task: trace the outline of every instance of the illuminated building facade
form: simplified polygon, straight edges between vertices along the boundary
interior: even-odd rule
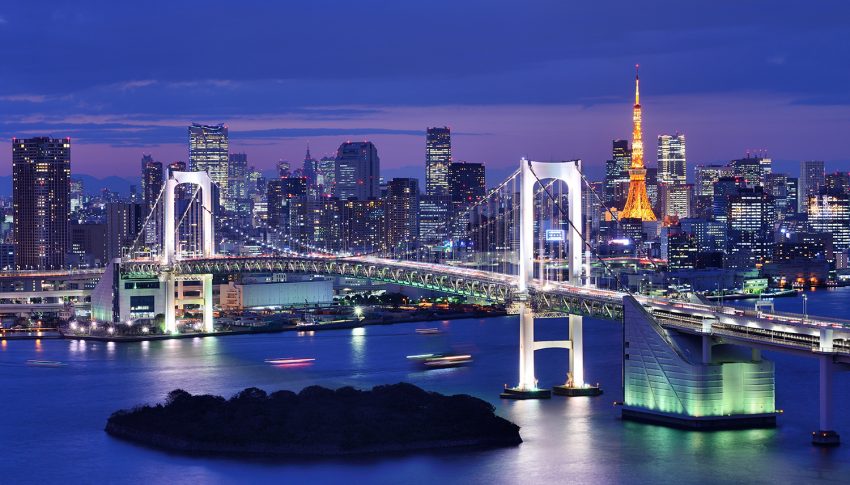
[[[823,161],[802,161],[798,186],[798,207],[801,213],[805,213],[808,209],[809,205],[809,198],[817,195],[825,184],[825,170]]]
[[[15,249],[15,264],[22,269],[58,269],[65,265],[66,255],[70,250],[70,138],[54,139],[46,136],[26,139],[12,138],[13,204]]]
[[[740,188],[736,194],[729,196],[727,210],[727,244],[728,268],[756,268],[771,260],[774,238],[775,210],[772,197],[764,191],[761,186],[750,188]]]
[[[426,137],[426,195],[448,195],[449,191],[448,170],[452,159],[451,146],[451,133],[448,127],[434,127],[427,128]]]
[[[344,142],[338,149],[335,166],[335,175],[334,196],[342,200],[352,199],[363,200],[380,197],[379,159],[377,150],[373,142]]]
[[[630,177],[629,189],[626,203],[621,218],[638,219],[644,221],[655,221],[656,217],[647,193],[646,182],[646,169],[644,165],[641,118],[641,106],[639,100],[639,78],[636,74],[635,103],[633,109],[633,135],[631,161],[629,173]]]
[[[825,190],[809,199],[808,216],[808,223],[811,232],[826,235],[831,235],[834,251],[842,251],[850,248],[850,200],[847,195],[837,190],[833,191]]]
[[[387,244],[394,250],[409,250],[415,248],[418,241],[419,231],[419,214],[420,204],[418,180],[414,178],[394,178],[387,184],[386,207],[387,231]]]
[[[234,210],[234,200],[230,198],[229,183],[230,172],[229,167],[229,144],[228,129],[224,124],[212,125],[192,124],[189,128],[189,171],[206,171],[212,180],[218,187],[220,204],[228,211]]]
[[[631,164],[631,151],[628,140],[613,140],[612,145],[612,158],[606,162],[605,181],[604,200],[607,207],[614,207],[619,208],[625,204],[626,196],[628,190],[629,176],[629,168]]]
[[[670,184],[682,184],[686,183],[686,150],[685,135],[677,133],[674,135],[658,135],[657,155],[658,167],[658,179],[659,183]]]

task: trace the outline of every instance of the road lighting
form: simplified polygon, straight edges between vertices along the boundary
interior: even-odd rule
[[[803,303],[803,321],[807,320],[807,296],[805,293],[802,295]]]

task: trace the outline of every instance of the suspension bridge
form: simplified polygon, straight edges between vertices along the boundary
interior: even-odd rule
[[[400,243],[342,251],[268,227],[261,236],[215,217],[212,182],[204,172],[172,172],[127,256],[110,264],[92,296],[93,317],[115,323],[132,318],[127,294],[151,296],[153,311],[164,314],[166,332],[178,332],[174,285],[181,280],[199,280],[204,330],[213,332],[212,274],[279,272],[367,279],[505,304],[510,313],[518,315],[518,385],[504,389],[502,397],[518,399],[549,398],[552,392],[569,396],[598,395],[602,390],[588,384],[584,369],[583,317],[623,322],[624,417],[698,428],[762,426],[775,424],[774,363],[761,357],[761,350],[782,351],[820,359],[820,423],[813,442],[831,444],[839,442],[832,424],[833,372],[850,364],[850,322],[638,295],[618,286],[618,279],[587,239],[588,219],[582,213],[587,198],[598,197],[582,173],[581,161],[541,162],[522,159],[518,170],[437,230],[431,239],[415,236]],[[563,384],[549,388],[541,387],[535,375],[535,352],[553,348],[569,350],[570,359]],[[568,318],[567,340],[538,341],[533,334],[536,318]],[[264,252],[250,255],[217,254],[215,220],[225,237],[254,242]],[[178,220],[175,195],[184,183],[196,187]],[[603,289],[590,270],[593,263],[614,285]]]

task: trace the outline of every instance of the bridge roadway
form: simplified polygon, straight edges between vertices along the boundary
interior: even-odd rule
[[[157,277],[165,271],[176,275],[273,271],[372,279],[412,287],[432,290],[507,304],[524,297],[516,292],[516,276],[450,265],[366,257],[224,256],[211,258],[183,259],[164,267],[156,260],[132,260],[121,263],[121,272],[129,276]],[[718,342],[811,355],[832,354],[835,361],[850,364],[850,321],[781,313],[756,312],[735,307],[692,303],[655,297],[637,296],[638,300],[664,328],[701,336],[710,335]],[[561,281],[531,284],[528,297],[537,316],[543,317],[561,314],[575,314],[618,321],[622,320],[624,292],[575,286]]]

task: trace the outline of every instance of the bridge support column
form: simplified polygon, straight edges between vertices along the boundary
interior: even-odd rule
[[[713,344],[711,335],[702,335],[702,364],[712,364],[712,344]]]
[[[174,277],[170,274],[166,274],[164,278],[165,294],[165,309],[164,313],[165,319],[165,333],[170,334],[175,333],[177,329],[176,324],[176,300],[175,296],[176,288],[176,283]]]
[[[819,446],[836,446],[840,444],[840,438],[837,432],[833,428],[833,381],[834,365],[831,355],[821,355],[819,358],[819,430],[812,433],[812,444]]]
[[[210,333],[214,331],[213,306],[213,286],[212,284],[213,274],[202,275],[202,281],[203,297],[204,301],[203,306],[203,323],[205,332]]]
[[[519,307],[520,328],[519,339],[520,343],[519,354],[519,384],[513,388],[505,388],[501,394],[501,398],[516,399],[547,399],[551,397],[550,391],[546,389],[538,389],[535,375],[534,362],[535,343],[534,338],[534,317],[532,312],[525,302],[520,302]]]
[[[583,317],[579,315],[569,315],[569,335],[570,341],[569,370],[566,383],[563,385],[553,387],[553,393],[565,396],[597,396],[602,394],[601,388],[597,386],[591,386],[586,383],[584,379],[583,352]]]

